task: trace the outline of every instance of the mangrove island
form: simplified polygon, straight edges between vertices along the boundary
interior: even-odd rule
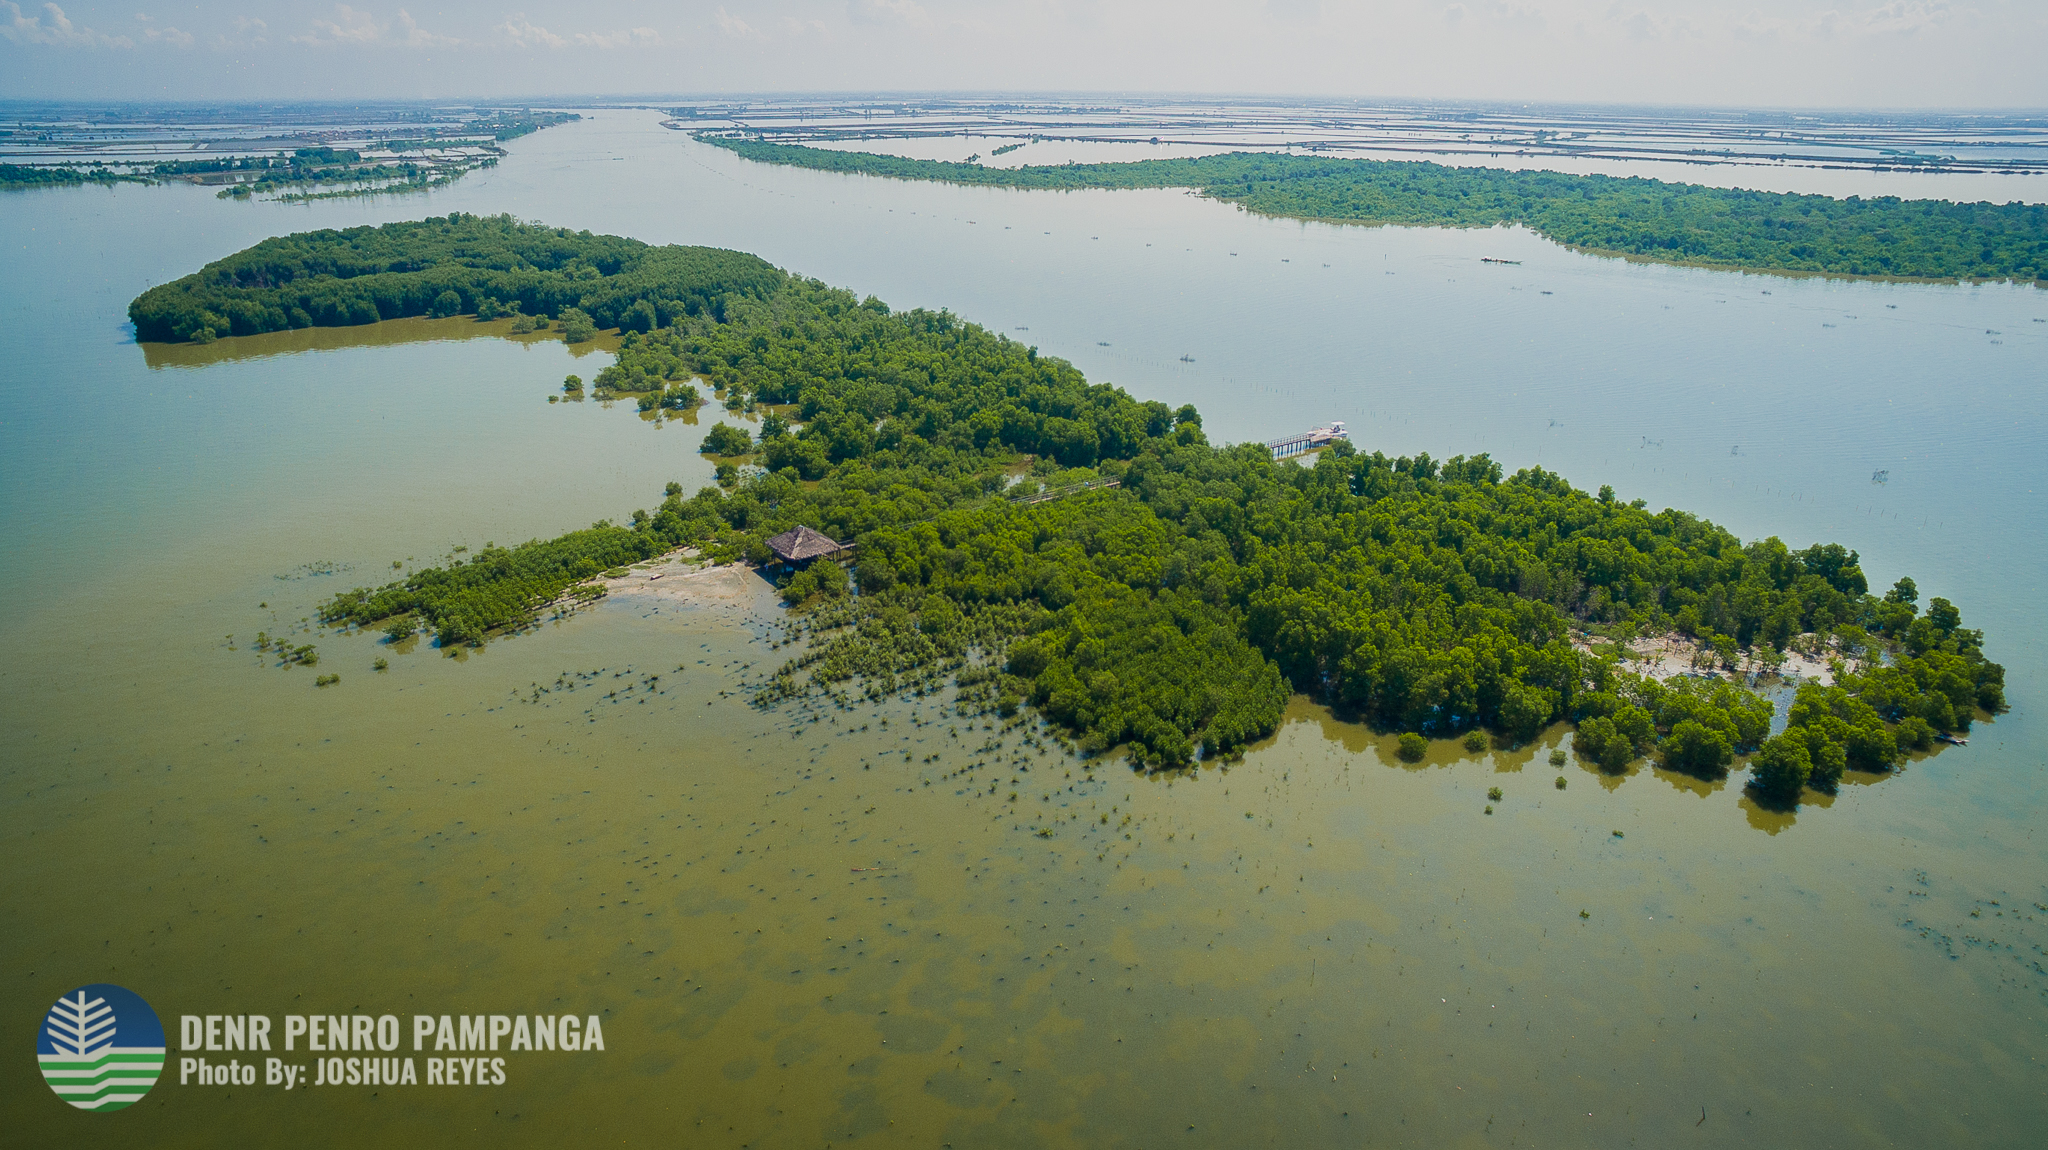
[[[958,707],[1038,708],[1092,753],[1122,748],[1139,767],[1164,768],[1235,753],[1275,728],[1290,693],[1304,693],[1354,721],[1423,738],[1530,740],[1553,722],[1576,723],[1576,751],[1612,772],[1648,755],[1667,768],[1717,778],[1751,754],[1753,787],[1788,802],[1806,785],[1830,791],[1846,770],[1883,771],[2004,706],[2003,673],[1953,603],[1934,597],[1923,611],[1910,578],[1873,595],[1854,551],[1830,542],[1795,549],[1772,537],[1748,543],[1689,513],[1580,489],[1540,467],[1508,473],[1489,457],[1390,457],[1336,442],[1306,465],[1276,460],[1264,445],[1211,443],[1199,413],[1089,382],[1070,364],[944,311],[900,311],[732,251],[671,246],[460,214],[416,222],[277,237],[143,294],[130,307],[140,339],[188,339],[517,304],[531,315],[581,314],[629,333],[608,375],[618,391],[661,392],[679,378],[703,377],[736,401],[773,408],[757,440],[731,428],[708,448],[759,464],[690,496],[673,483],[656,506],[554,538],[482,550],[392,583],[335,594],[321,609],[329,624],[429,631],[451,646],[518,629],[604,572],[689,547],[711,562],[769,563],[768,540],[801,525],[854,548],[850,570],[826,559],[784,574],[783,598],[808,617],[811,642],[757,687],[758,706],[820,693],[839,701],[959,686]],[[1676,635],[1730,663],[1744,649],[1770,660],[1794,646],[1820,655],[1831,674],[1802,681],[1779,734],[1772,704],[1738,679],[1711,674],[1658,677],[1628,669],[1633,638]]]

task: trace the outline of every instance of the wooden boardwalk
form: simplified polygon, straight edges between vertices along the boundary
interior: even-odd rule
[[[1270,441],[1266,444],[1275,460],[1292,457],[1323,448],[1335,442],[1342,441],[1348,442],[1348,433],[1343,422],[1339,421],[1297,435]]]
[[[1029,495],[1010,497],[1007,502],[1021,506],[1028,506],[1094,490],[1102,490],[1120,487],[1120,480],[1115,478],[1104,478],[1037,492]]]

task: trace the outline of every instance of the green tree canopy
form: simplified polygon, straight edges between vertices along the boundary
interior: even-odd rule
[[[1188,187],[1269,215],[1381,224],[1468,227],[1520,224],[1567,245],[1664,261],[1771,270],[1899,277],[2048,279],[2048,205],[1824,196],[1728,189],[1650,179],[1391,161],[1241,152],[1195,158],[1005,168],[879,155],[704,134],[699,139],[757,161],[831,171],[968,184],[1051,189]]]
[[[2003,672],[1947,599],[1920,615],[1910,592],[1871,596],[1856,552],[1831,543],[1793,549],[1774,537],[1747,543],[1699,517],[1588,493],[1537,467],[1508,475],[1487,455],[1435,460],[1332,447],[1306,466],[1275,462],[1261,445],[1211,446],[1196,414],[1088,382],[1072,366],[941,311],[893,312],[879,301],[786,275],[764,288],[626,336],[608,386],[650,394],[680,378],[710,378],[729,398],[786,410],[757,450],[764,469],[688,497],[674,484],[656,509],[549,540],[487,550],[382,587],[346,591],[323,606],[326,619],[369,626],[408,615],[453,643],[523,626],[595,573],[691,545],[717,560],[765,557],[764,539],[801,523],[858,547],[857,597],[824,572],[785,588],[793,600],[834,603],[819,639],[761,686],[763,705],[811,692],[928,690],[942,668],[973,698],[1002,708],[1027,698],[1093,748],[1122,745],[1147,764],[1236,750],[1274,728],[1290,691],[1311,695],[1351,718],[1425,739],[1489,729],[1513,743],[1559,721],[1577,721],[1579,752],[1614,771],[1649,753],[1671,768],[1715,778],[1769,741],[1773,705],[1728,679],[1638,677],[1587,646],[1582,632],[1687,634],[1706,642],[1770,650],[1826,639],[1842,662],[1834,687],[1802,686],[1784,734],[1805,748],[1808,786],[1831,787],[1846,769],[1879,770],[2004,703]],[[706,448],[734,453],[755,447],[740,428],[713,426]]]
[[[129,313],[140,341],[185,341],[207,330],[220,337],[316,326],[348,326],[407,316],[475,313],[483,300],[551,318],[576,307],[605,329],[644,317],[646,303],[663,325],[679,314],[720,314],[731,299],[764,295],[778,289],[785,276],[755,256],[706,247],[654,247],[635,240],[521,223],[506,215],[487,217],[458,213],[422,221],[302,233],[271,239],[144,293],[131,303]]]

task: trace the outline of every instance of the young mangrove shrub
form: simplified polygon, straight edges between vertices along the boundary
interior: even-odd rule
[[[1487,795],[1488,799],[1493,802],[1498,802],[1502,800],[1503,796],[1503,791],[1499,786],[1489,788]]]
[[[1811,777],[1813,768],[1806,740],[1789,730],[1766,741],[1752,762],[1749,786],[1763,797],[1779,803],[1788,803],[1796,799]]]
[[[340,677],[337,673],[317,676],[315,682],[316,687],[326,687],[332,685],[338,684]]]
[[[565,377],[562,387],[563,393],[579,393],[583,390],[584,382],[579,375],[571,374]]]
[[[389,662],[387,658],[379,657],[373,661],[373,669],[380,672],[388,670],[389,666]]]
[[[1733,757],[1733,745],[1727,734],[1695,720],[1688,719],[1677,723],[1659,746],[1660,757],[1667,768],[1706,778],[1717,778],[1725,775]]]
[[[1567,755],[1563,748],[1559,747],[1551,750],[1548,757],[1549,764],[1554,767],[1562,767],[1567,761]]]
[[[792,604],[803,603],[819,596],[828,601],[843,598],[849,591],[849,579],[844,569],[839,564],[827,561],[817,561],[789,578],[784,584],[781,591],[783,599]]]
[[[660,322],[657,310],[651,302],[643,298],[628,306],[618,320],[618,324],[622,332],[645,333],[652,331]]]
[[[727,456],[747,455],[752,449],[752,440],[745,430],[720,422],[709,429],[699,449],[704,454]]]
[[[564,342],[570,344],[582,343],[593,339],[597,332],[595,323],[590,315],[579,308],[571,307],[563,310],[560,319]]]
[[[1468,732],[1464,737],[1463,746],[1468,752],[1475,753],[1484,752],[1488,746],[1488,738],[1483,731],[1476,729]]]
[[[1419,733],[1409,732],[1401,735],[1398,740],[1397,753],[1402,760],[1413,763],[1421,761],[1428,751],[1428,740]]]
[[[1563,775],[1558,775],[1555,780],[1555,788],[1559,790],[1563,790],[1567,788],[1567,778]]]
[[[430,308],[429,315],[434,318],[444,318],[453,317],[462,311],[462,297],[450,288],[441,292],[436,296]]]
[[[1893,732],[1898,749],[1902,752],[1913,750],[1925,751],[1932,746],[1935,733],[1933,727],[1923,718],[1917,715],[1910,715],[1900,721]]]
[[[729,462],[720,462],[715,466],[714,475],[715,481],[721,488],[730,488],[735,486],[739,479],[739,471],[736,465]]]

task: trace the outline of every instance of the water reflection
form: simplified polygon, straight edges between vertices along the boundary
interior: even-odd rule
[[[1648,768],[1650,774],[1670,785],[1677,792],[1705,799],[1724,790],[1729,786],[1729,778],[1708,779],[1684,772],[1672,770],[1659,766],[1652,765]]]
[[[1738,800],[1738,805],[1743,810],[1747,826],[1775,837],[1791,827],[1797,820],[1797,806],[1768,806],[1761,803],[1753,792],[1745,791]]]
[[[234,362],[348,348],[387,347],[413,343],[497,338],[528,346],[545,343],[562,344],[561,335],[544,332],[513,334],[511,318],[484,321],[468,316],[442,318],[408,317],[349,327],[316,327],[219,339],[209,344],[139,342],[147,366],[153,370],[174,368],[193,369]],[[571,356],[580,359],[596,353],[617,354],[622,336],[616,331],[606,331],[583,343],[564,345]]]

